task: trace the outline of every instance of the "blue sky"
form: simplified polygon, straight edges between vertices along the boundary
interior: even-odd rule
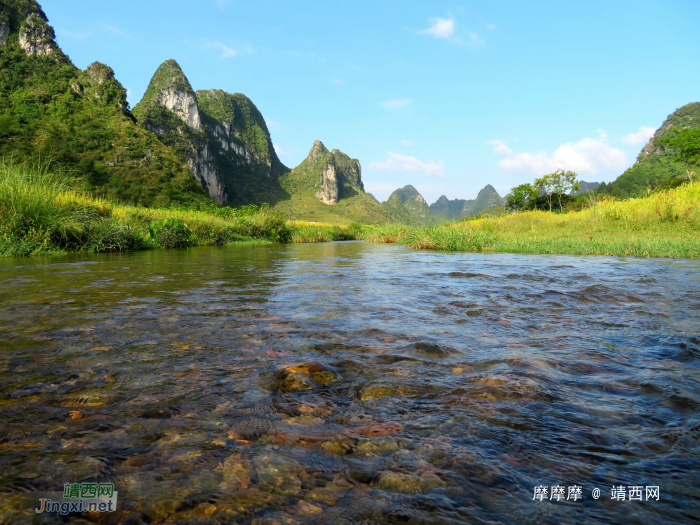
[[[90,0],[40,0],[63,50],[83,69],[95,60],[109,64],[127,89],[132,106],[140,100],[155,69],[167,58],[177,59],[195,90],[216,88],[249,95],[266,119],[280,159],[291,168],[303,160],[316,138],[361,160],[366,189],[383,201],[396,188],[412,183],[431,204],[442,194],[452,198],[472,198],[489,182],[503,195],[509,188],[560,168],[574,170],[586,181],[611,181],[629,167],[652,132],[679,106],[700,100],[699,33],[700,4],[697,0],[571,1],[324,1],[152,0],[109,2]]]

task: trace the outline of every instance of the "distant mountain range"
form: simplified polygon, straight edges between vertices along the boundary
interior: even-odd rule
[[[54,41],[54,31],[36,0],[1,0],[0,5],[0,154],[8,158],[53,158],[55,165],[75,173],[90,192],[120,201],[149,206],[164,206],[209,201],[234,206],[266,202],[291,218],[313,221],[381,223],[395,221],[422,226],[477,215],[506,202],[491,185],[486,185],[474,200],[448,199],[444,195],[430,206],[411,184],[395,191],[382,203],[364,190],[360,162],[336,149],[330,151],[317,139],[303,163],[290,170],[277,156],[263,116],[252,101],[243,94],[214,89],[194,91],[186,75],[175,60],[166,60],[157,68],[141,101],[130,112],[126,100],[126,91],[108,66],[95,61],[83,72],[75,66]],[[700,103],[692,103],[674,112],[639,154],[636,164],[610,184],[582,182],[579,191],[603,191],[619,196],[635,196],[678,175],[683,169],[671,160],[672,154],[658,142],[680,127],[700,127]]]
[[[434,217],[441,221],[452,220],[458,220],[467,217],[477,215],[485,211],[496,207],[505,205],[505,198],[501,197],[493,187],[489,183],[479,192],[476,199],[471,200],[457,199],[449,200],[443,194],[434,204],[430,205],[430,210]]]

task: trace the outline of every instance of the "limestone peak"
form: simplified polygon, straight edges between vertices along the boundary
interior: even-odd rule
[[[312,162],[312,163],[316,161],[319,157],[326,154],[330,152],[329,151],[320,140],[315,140],[313,145],[306,159]]]
[[[172,111],[193,129],[200,130],[202,126],[196,96],[187,78],[177,62],[173,58],[163,62],[155,72],[143,97],[134,109],[135,115],[149,106],[160,104]]]
[[[424,202],[423,198],[417,190],[410,184],[405,186],[394,191],[393,193],[397,195],[401,200],[404,203],[411,198],[418,197]]]
[[[6,45],[11,34],[18,34],[18,44],[27,55],[56,55],[62,58],[63,56],[54,40],[55,34],[53,27],[48,24],[48,19],[36,0],[5,0],[0,3],[0,46]]]

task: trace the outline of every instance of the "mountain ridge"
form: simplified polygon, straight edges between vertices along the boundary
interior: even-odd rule
[[[459,220],[466,217],[477,215],[485,211],[505,204],[505,198],[501,197],[491,184],[487,184],[484,188],[481,189],[475,199],[456,199],[450,200],[444,195],[440,197],[437,201],[430,206],[430,210],[437,221],[450,221]]]

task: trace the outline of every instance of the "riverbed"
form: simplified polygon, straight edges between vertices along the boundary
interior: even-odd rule
[[[122,522],[145,523],[365,524],[378,523],[607,523],[648,524],[691,523],[700,520],[700,272],[699,261],[622,258],[426,252],[362,241],[318,244],[226,246],[131,253],[0,260],[0,523]],[[120,497],[114,513],[61,515],[35,512],[41,498],[62,499],[65,483],[113,483]]]

